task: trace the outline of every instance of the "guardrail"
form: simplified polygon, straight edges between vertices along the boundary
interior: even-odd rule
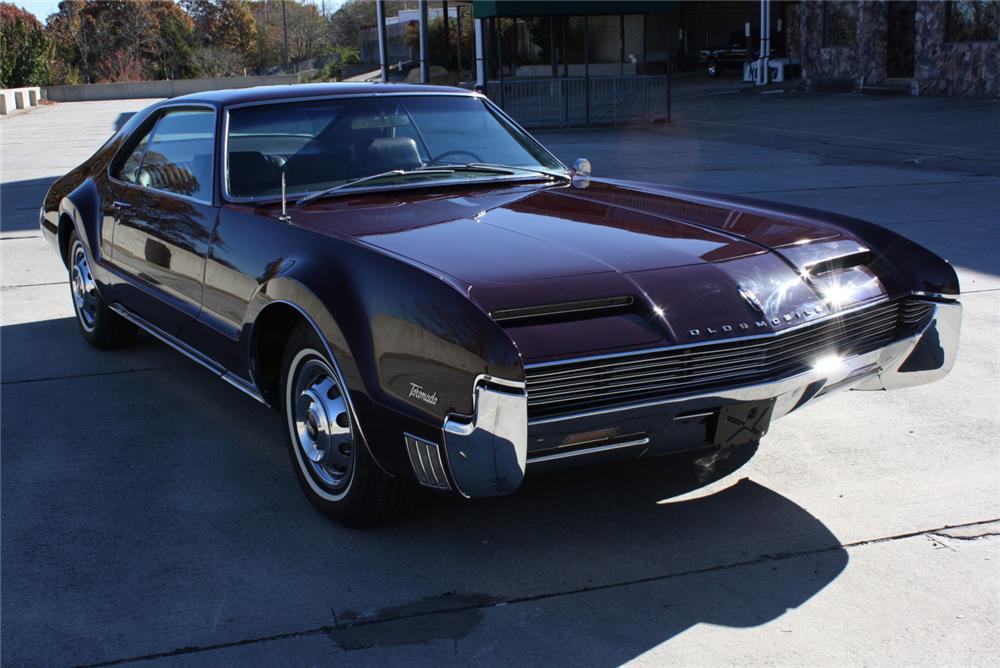
[[[640,121],[651,121],[668,116],[668,79],[666,75],[637,75],[609,77],[578,77],[535,79],[518,79],[487,82],[486,91],[488,97],[524,126],[530,128],[609,125]]]

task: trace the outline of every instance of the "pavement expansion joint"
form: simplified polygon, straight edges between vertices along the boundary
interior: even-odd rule
[[[924,536],[953,538],[948,531],[1000,524],[1000,517],[965,523],[950,525],[788,553],[761,555],[753,559],[672,573],[555,592],[548,592],[505,599],[495,599],[489,598],[487,602],[418,609],[406,614],[391,614],[356,617],[350,620],[340,620],[335,611],[330,609],[334,624],[297,631],[258,637],[217,644],[185,647],[152,654],[129,657],[84,665],[88,668],[97,668],[237,647],[331,633],[349,628],[384,624],[433,615],[444,615],[539,601],[696,575],[757,565],[762,563],[795,559],[843,549],[848,549]],[[1000,532],[989,531],[977,535],[979,539],[1000,534]]]

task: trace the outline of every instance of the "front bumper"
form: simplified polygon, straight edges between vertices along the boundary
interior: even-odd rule
[[[562,416],[528,420],[525,384],[482,376],[476,381],[473,416],[448,416],[442,430],[447,466],[457,491],[468,497],[483,497],[511,493],[518,488],[529,465],[540,466],[567,460],[594,458],[616,453],[634,456],[663,454],[709,446],[721,407],[773,400],[772,420],[781,417],[816,399],[844,390],[894,390],[932,382],[945,376],[953,366],[959,342],[962,306],[958,301],[933,301],[933,311],[923,328],[915,334],[872,351],[841,359],[828,359],[810,370],[774,381]]]

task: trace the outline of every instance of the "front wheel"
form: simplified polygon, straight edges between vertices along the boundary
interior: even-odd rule
[[[717,59],[710,59],[707,64],[707,74],[711,77],[717,77],[719,74],[719,67]]]
[[[346,387],[315,331],[304,322],[293,332],[285,347],[281,375],[282,408],[288,439],[289,453],[303,490],[314,506],[337,522],[356,528],[374,525],[392,518],[403,511],[411,498],[413,486],[382,471],[370,456],[360,437],[357,423],[348,403]]]
[[[72,301],[78,324],[85,339],[95,347],[108,350],[126,347],[132,343],[138,330],[135,326],[110,309],[98,292],[85,249],[75,230],[69,238],[69,281]]]

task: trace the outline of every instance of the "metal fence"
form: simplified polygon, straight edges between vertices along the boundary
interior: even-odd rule
[[[627,122],[646,121],[668,117],[669,83],[666,75],[637,75],[639,76],[553,78],[549,79],[521,79],[487,82],[486,94],[523,126],[531,128],[621,124]]]

